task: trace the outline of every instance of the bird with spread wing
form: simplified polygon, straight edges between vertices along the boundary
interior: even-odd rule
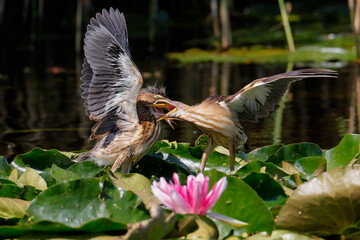
[[[159,99],[156,103],[169,111],[162,119],[170,118],[176,120],[182,120],[190,122],[194,124],[201,129],[204,133],[208,135],[208,139],[201,161],[200,171],[204,170],[207,159],[214,148],[219,145],[229,148],[230,162],[230,170],[234,170],[234,165],[237,148],[247,142],[247,137],[241,124],[240,121],[252,122],[256,122],[261,118],[267,117],[274,110],[291,83],[306,78],[332,78],[337,77],[337,72],[332,70],[322,69],[302,69],[255,80],[244,87],[235,94],[226,96],[213,96],[206,99],[199,104],[190,106],[183,103],[166,99]]]
[[[99,165],[112,165],[111,169],[114,173],[120,166],[123,173],[128,173],[135,162],[141,158],[158,139],[161,128],[160,121],[156,121],[165,114],[153,104],[159,100],[167,98],[163,88],[149,87],[142,89],[143,81],[141,74],[131,58],[128,41],[127,29],[124,15],[111,7],[109,11],[104,9],[101,13],[97,13],[95,18],[91,19],[86,31],[84,42],[84,49],[85,57],[83,65],[81,81],[82,96],[85,100],[86,113],[90,119],[97,122],[92,129],[90,140],[97,140],[95,146],[88,152],[78,157],[75,161],[92,160]],[[167,121],[171,126],[171,121]]]

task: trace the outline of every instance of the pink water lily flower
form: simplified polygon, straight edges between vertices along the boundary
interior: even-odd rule
[[[173,182],[167,182],[162,176],[159,182],[154,181],[151,187],[153,194],[168,208],[173,210],[177,213],[184,214],[193,214],[206,215],[207,211],[212,208],[226,188],[227,186],[227,180],[225,176],[215,183],[212,190],[209,193],[209,177],[200,173],[195,177],[190,174],[187,178],[187,185],[181,186],[177,173],[173,173]]]

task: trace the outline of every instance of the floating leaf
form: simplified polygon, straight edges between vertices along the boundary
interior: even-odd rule
[[[108,218],[123,224],[130,223],[146,219],[146,213],[142,210],[137,208],[139,200],[135,195],[122,189],[118,189],[106,182],[101,182],[96,178],[85,178],[76,180],[69,181],[59,184],[53,186],[44,191],[34,199],[28,209],[28,213],[34,222],[46,220],[61,223],[71,227],[79,227],[93,220],[104,218]]]
[[[235,174],[237,175],[241,178],[245,177],[251,173],[253,172],[262,173],[266,173],[272,176],[273,177],[277,176],[280,177],[284,177],[288,175],[287,173],[273,163],[260,161],[254,160],[239,169]]]
[[[20,177],[17,182],[18,184],[22,186],[27,185],[33,186],[33,187],[42,191],[46,189],[47,189],[47,185],[44,179],[40,176],[38,172],[31,168],[26,167],[25,171]]]
[[[303,143],[291,144],[282,147],[277,150],[274,154],[269,157],[267,161],[272,162],[277,165],[279,166],[280,165],[282,161],[293,163],[298,159],[305,157],[312,156],[321,156],[322,154],[322,150],[317,144],[304,142]]]
[[[359,152],[359,145],[360,135],[356,134],[346,134],[337,146],[329,150],[324,152],[324,156],[327,161],[327,170],[329,170],[339,166],[344,166],[348,164]]]
[[[341,234],[347,229],[352,227],[360,218],[360,167],[339,167],[322,174],[318,177],[307,182],[298,187],[296,191],[292,194],[280,211],[277,220],[277,227],[300,232],[308,232],[324,236],[328,235]]]
[[[30,151],[30,152],[23,154],[17,155],[14,159],[11,164],[16,167],[21,168],[25,168],[23,167],[28,166],[34,169],[39,170],[43,170],[47,168],[51,168],[52,164],[54,164],[62,168],[67,168],[73,164],[69,157],[68,157],[59,151],[54,149],[50,150],[46,150],[39,148],[35,148]]]
[[[243,179],[249,186],[251,186],[264,201],[268,206],[269,207],[273,207],[279,205],[283,205],[285,202],[287,197],[282,187],[278,182],[271,178],[268,174],[258,173],[253,172],[249,175]]]
[[[11,172],[11,168],[7,161],[5,157],[1,156],[0,157],[0,178],[8,178],[8,176],[9,176]]]
[[[20,197],[22,193],[23,189],[15,184],[1,184],[0,187],[0,197],[15,198],[20,198]]]
[[[74,236],[78,235],[82,238],[93,236],[96,236],[103,232],[110,233],[113,231],[118,235],[121,233],[125,234],[126,232],[124,229],[126,225],[110,220],[111,219],[99,218],[101,219],[92,220],[81,226],[76,228],[70,227],[64,224],[47,221],[41,221],[31,224],[21,224],[14,226],[0,226],[0,239],[14,238],[18,238],[26,235],[26,238],[37,239],[41,236],[46,236],[46,238],[51,238],[55,237],[64,238],[64,235],[69,236]]]
[[[198,226],[198,229],[195,231],[189,234],[188,233],[189,239],[218,239],[219,235],[219,232],[215,223],[209,218],[205,216],[199,215],[195,215],[195,221]]]
[[[145,240],[161,239],[170,233],[174,226],[177,220],[177,217],[175,213],[170,214],[169,216],[165,216],[163,209],[158,205],[151,209],[152,214],[152,218],[128,225],[128,231],[124,238],[130,240],[136,240],[140,239]]]
[[[158,201],[153,195],[151,189],[151,183],[148,178],[140,174],[133,173],[127,174],[115,173],[116,178],[111,178],[114,185],[114,186],[119,187],[132,192],[142,199],[143,203],[149,206],[153,203],[158,203]]]
[[[269,236],[265,233],[259,233],[245,239],[248,240],[311,240],[315,239],[317,240],[321,240],[322,238],[317,237],[313,237],[306,235],[285,230],[274,230],[271,235],[272,236]]]
[[[274,221],[270,211],[264,202],[252,188],[242,180],[235,177],[227,176],[228,186],[216,204],[211,210],[211,212],[222,214],[241,221],[246,222],[249,224],[246,228],[242,228],[242,231],[246,231],[250,233],[260,231],[264,231],[271,232],[274,225]],[[225,174],[214,169],[204,173],[210,177],[210,185],[212,185],[222,177],[226,175]],[[233,229],[240,232],[240,229],[232,227],[228,225],[216,221],[220,232],[220,237],[224,237]]]
[[[10,198],[0,197],[0,218],[8,219],[15,218],[21,218],[26,214],[26,210],[28,207],[30,202],[19,199]]]
[[[147,155],[143,157],[134,165],[134,166],[131,171],[131,172],[138,173],[145,176],[150,179],[154,176],[158,176],[158,177],[162,176],[166,178],[171,178],[174,172],[183,173],[187,175],[189,174],[189,173],[188,169],[182,167],[182,163],[178,164],[168,159],[168,156],[161,156],[157,155],[156,157]],[[164,159],[160,158],[162,157],[166,158]]]
[[[173,144],[169,147],[163,147],[158,150],[157,153],[170,154],[175,156],[180,159],[181,162],[187,166],[193,171],[197,172],[200,169],[201,159],[205,146],[189,147],[190,143],[176,143],[178,144]],[[221,171],[227,172],[229,169],[229,155],[221,153],[214,151],[209,155],[208,161],[207,159],[206,169],[210,169],[215,168]],[[240,165],[235,161],[235,168]]]
[[[246,160],[250,160],[267,161],[270,156],[274,154],[277,150],[284,146],[283,144],[274,144],[276,145],[263,146],[265,147],[258,148],[246,154],[245,159]]]
[[[326,159],[322,157],[305,157],[297,160],[294,165],[300,172],[304,174],[309,176],[313,175],[316,170],[317,170],[325,164],[326,164]]]

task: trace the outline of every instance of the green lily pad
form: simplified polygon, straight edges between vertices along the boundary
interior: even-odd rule
[[[30,152],[23,154],[17,155],[14,159],[11,164],[12,165],[18,168],[23,168],[26,166],[30,167],[37,170],[43,170],[47,168],[51,168],[52,164],[54,164],[62,168],[67,168],[73,164],[73,163],[69,157],[59,151],[54,149],[50,150],[46,150],[39,148],[35,148],[30,151]]]
[[[235,174],[242,178],[246,177],[248,175],[253,172],[261,173],[262,172],[266,173],[273,177],[277,176],[280,177],[284,177],[289,175],[279,167],[274,164],[270,162],[266,162],[254,160],[239,169]]]
[[[282,147],[277,150],[274,154],[269,157],[267,161],[275,164],[279,166],[281,165],[282,161],[284,161],[289,162],[293,164],[296,160],[304,157],[315,156],[321,156],[322,154],[322,150],[317,144],[304,142],[303,143],[291,144]]]
[[[160,177],[162,176],[168,179],[172,178],[173,172],[183,173],[188,175],[190,170],[186,166],[181,163],[175,163],[180,159],[173,160],[169,160],[169,156],[167,156],[160,154],[155,156],[150,156],[146,155],[139,160],[134,166],[131,171],[133,173],[138,173],[150,179],[154,176]]]
[[[1,156],[0,157],[0,178],[4,178],[6,179],[10,175],[11,171],[12,170],[5,157]]]
[[[190,147],[190,143],[176,143],[171,145],[167,147],[163,147],[158,150],[157,153],[170,154],[177,157],[181,162],[191,169],[192,172],[196,172],[200,169],[201,159],[205,146],[202,145],[194,147]],[[208,161],[207,159],[206,169],[210,169],[215,168],[226,173],[229,169],[229,156],[225,154],[215,151],[213,151],[209,156]],[[235,161],[235,167],[238,167],[240,165]]]
[[[51,177],[55,179],[57,183],[59,183],[70,180],[74,180],[82,178],[90,177],[94,177],[98,175],[100,172],[104,171],[104,167],[99,166],[95,163],[92,161],[84,161],[82,162],[78,162],[74,164],[67,169],[64,169],[57,166],[53,164],[51,170]]]
[[[20,198],[20,197],[22,193],[23,189],[15,184],[1,184],[0,187],[0,197],[15,198]]]
[[[258,173],[253,172],[243,179],[249,186],[251,186],[264,201],[267,205],[269,207],[273,207],[284,204],[287,198],[287,197],[282,187],[278,182],[271,178],[268,174]]]
[[[318,177],[300,185],[294,193],[290,196],[285,205],[281,209],[277,219],[277,227],[299,232],[308,232],[322,236],[342,234],[357,224],[360,218],[360,167],[339,167],[322,174]]]
[[[324,152],[324,157],[327,161],[327,170],[329,170],[337,167],[342,166],[349,164],[352,159],[356,157],[359,153],[359,145],[360,135],[356,134],[346,134],[337,146],[329,150]]]
[[[83,239],[86,238],[91,238],[92,236],[96,236],[103,232],[106,233],[110,233],[113,231],[117,234],[121,233],[125,234],[126,233],[124,224],[105,218],[99,218],[101,219],[92,220],[81,226],[76,228],[74,227],[70,227],[64,224],[48,221],[41,221],[31,224],[21,224],[13,226],[0,226],[0,239],[15,238],[19,238],[24,236],[26,238],[35,239],[42,238],[46,239],[55,237],[62,238],[66,235],[67,237],[74,236],[75,239],[78,236]]]
[[[6,219],[17,218],[21,218],[26,214],[26,210],[28,207],[30,202],[19,199],[10,198],[0,197],[0,218]]]
[[[254,161],[254,160],[263,161],[267,161],[270,156],[274,154],[277,150],[284,146],[284,144],[274,144],[276,145],[263,146],[265,147],[258,148],[246,154],[245,159],[245,160],[249,160]]]
[[[41,177],[37,171],[31,168],[26,167],[25,170],[25,172],[21,175],[17,181],[17,184],[23,186],[27,185],[32,186],[37,189],[42,191],[46,189],[47,188],[47,184],[45,180]]]
[[[115,177],[111,177],[112,182],[114,186],[119,187],[132,192],[138,196],[144,203],[146,205],[150,208],[151,204],[156,203],[158,203],[158,201],[154,196],[152,193],[151,188],[151,183],[148,178],[140,174],[133,173],[127,174],[115,173]]]
[[[44,220],[56,222],[64,224],[70,227],[79,227],[91,221],[102,218],[106,218],[124,224],[135,222],[146,219],[148,214],[143,210],[136,207],[141,201],[133,193],[115,187],[107,182],[101,182],[96,178],[84,178],[82,179],[74,180],[55,185],[42,192],[32,202],[28,209],[28,213],[33,222],[44,221]]]
[[[244,222],[248,222],[248,226],[241,228],[236,228],[217,221],[215,221],[218,226],[221,238],[225,236],[233,229],[238,235],[242,232],[246,232],[250,233],[260,231],[272,232],[274,221],[271,213],[265,203],[251,187],[242,180],[238,178],[230,176],[227,176],[228,186],[216,204],[211,210],[211,212],[219,213]],[[211,186],[222,177],[227,175],[214,169],[204,173],[210,177],[210,186]]]
[[[326,164],[326,159],[322,157],[305,157],[297,160],[294,165],[300,172],[304,174],[309,176],[313,175],[316,170],[317,170],[325,164]]]
[[[248,240],[294,240],[315,240],[313,239],[319,240],[323,240],[323,239],[316,236],[312,237],[307,234],[307,235],[289,231],[285,230],[274,230],[270,236],[269,236],[265,233],[259,233],[245,239]]]

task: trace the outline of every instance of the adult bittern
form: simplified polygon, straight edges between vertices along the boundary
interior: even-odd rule
[[[193,123],[209,136],[201,161],[200,171],[204,170],[206,162],[212,150],[218,145],[229,148],[230,160],[230,170],[234,170],[235,157],[237,148],[247,141],[247,137],[241,124],[240,121],[257,122],[259,118],[267,117],[279,102],[291,83],[306,78],[319,77],[330,78],[337,77],[337,72],[325,69],[304,69],[280,74],[273,76],[255,80],[233,95],[223,96],[213,96],[206,99],[198,105],[189,106],[183,103],[164,99],[157,101],[157,106],[163,106],[164,108],[171,109],[163,118],[169,117],[176,120],[184,120]]]
[[[128,173],[132,165],[139,160],[156,141],[159,136],[161,128],[160,122],[158,120],[164,113],[152,104],[156,101],[166,97],[164,88],[148,87],[141,90],[143,83],[141,75],[131,58],[128,42],[127,31],[124,15],[117,10],[110,8],[109,12],[104,9],[101,14],[97,13],[95,18],[91,19],[86,31],[84,42],[84,50],[85,56],[81,79],[82,83],[81,87],[83,91],[82,96],[85,100],[86,113],[90,119],[97,121],[92,130],[90,140],[96,139],[98,143],[87,153],[80,156],[74,161],[93,160],[99,165],[112,165],[111,171],[115,172],[121,165],[123,173]]]

